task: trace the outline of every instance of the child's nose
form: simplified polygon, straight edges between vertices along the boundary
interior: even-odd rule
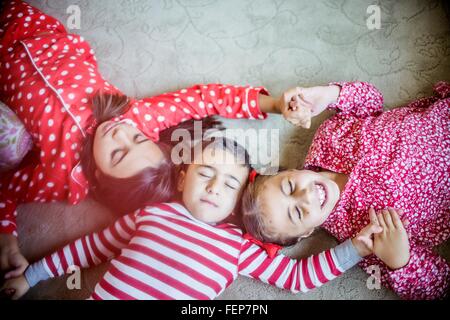
[[[215,179],[214,178],[207,186],[206,191],[210,194],[218,194],[219,192],[219,185]]]
[[[119,126],[118,127],[113,129],[114,130],[112,135],[113,139],[125,145],[125,146],[129,146],[132,144],[132,140],[124,129]]]
[[[305,186],[297,189],[296,196],[297,201],[303,205],[309,205],[311,202],[312,197],[313,199],[314,193],[314,189],[309,186]]]

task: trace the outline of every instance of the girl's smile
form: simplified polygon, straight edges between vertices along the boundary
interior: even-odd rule
[[[322,210],[323,208],[327,202],[327,190],[325,185],[321,183],[315,183],[315,185],[318,195],[317,194],[320,204]]]
[[[315,227],[320,226],[328,217],[339,200],[340,194],[339,186],[335,183],[327,173],[319,173],[307,170],[288,170],[267,179],[264,183],[259,197],[264,216],[267,221],[271,233],[276,234],[282,234],[286,237],[299,237],[307,235],[313,231]]]

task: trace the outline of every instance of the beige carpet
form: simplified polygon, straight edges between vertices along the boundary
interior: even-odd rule
[[[322,0],[318,1],[280,0],[237,0],[227,1],[205,0],[167,0],[163,1],[123,0],[118,1],[56,0],[39,1],[31,0],[31,4],[59,19],[67,26],[68,15],[65,10],[71,5],[78,5],[81,10],[81,29],[70,31],[82,35],[89,41],[96,52],[100,69],[106,78],[128,95],[139,97],[154,95],[198,83],[216,82],[238,84],[265,85],[274,96],[293,86],[311,86],[339,80],[362,80],[372,82],[383,92],[387,108],[398,106],[416,97],[430,94],[432,84],[439,80],[450,80],[450,29],[448,15],[443,1],[380,1],[381,17],[381,30],[369,30],[366,25],[366,8],[375,1]],[[74,208],[59,203],[48,205],[30,204],[19,207],[19,231],[22,250],[31,261],[72,239],[108,224],[111,219],[107,211],[89,199]],[[396,295],[387,289],[369,290],[366,285],[367,276],[357,266],[340,278],[309,293],[295,295],[241,276],[219,299],[396,299]],[[280,146],[279,159],[282,165],[293,167],[301,165],[314,131],[328,115],[323,115],[314,121],[311,130],[297,130],[277,116],[272,116],[265,122],[245,121],[225,122],[230,126],[280,129]],[[82,290],[68,290],[63,278],[42,283],[31,290],[25,298],[42,299],[63,299],[86,298],[105,268],[101,267],[82,272]],[[286,252],[295,257],[303,257],[335,245],[335,240],[320,230],[314,236]],[[266,151],[268,143],[262,139],[248,146],[254,156],[258,150]],[[450,247],[448,243],[439,250],[450,260]]]

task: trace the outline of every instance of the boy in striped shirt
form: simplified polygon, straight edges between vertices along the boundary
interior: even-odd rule
[[[7,281],[3,287],[14,299],[18,299],[39,281],[63,275],[73,266],[87,268],[111,260],[110,267],[92,293],[91,299],[215,299],[241,274],[293,292],[306,292],[335,278],[359,262],[363,256],[372,253],[373,242],[371,235],[382,230],[372,222],[354,238],[322,253],[298,260],[279,254],[271,255],[262,247],[243,236],[242,229],[227,221],[238,206],[242,191],[247,183],[250,167],[249,155],[240,145],[224,138],[217,138],[208,142],[203,142],[201,151],[193,154],[194,162],[181,167],[177,186],[180,196],[176,202],[158,204],[146,207],[124,216],[104,230],[81,238],[28,267],[24,275]],[[388,248],[390,244],[388,239],[378,245]],[[237,161],[229,162],[230,157]]]

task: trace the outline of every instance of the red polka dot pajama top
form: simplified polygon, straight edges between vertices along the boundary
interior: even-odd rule
[[[121,93],[118,89],[103,79],[98,70],[93,50],[81,36],[68,33],[60,22],[21,1],[11,1],[6,3],[0,17],[0,99],[18,115],[33,138],[36,156],[17,170],[3,175],[0,180],[0,233],[16,233],[16,208],[19,203],[66,201],[71,204],[77,204],[88,195],[88,185],[80,164],[80,153],[87,129],[93,122],[92,110],[89,105],[90,98],[98,91]],[[180,91],[142,99],[132,99],[130,109],[114,121],[127,121],[136,127],[152,140],[157,141],[161,130],[192,118],[199,119],[214,115],[232,118],[264,119],[266,115],[259,110],[258,93],[269,94],[263,87],[237,86],[209,84],[195,86]]]

